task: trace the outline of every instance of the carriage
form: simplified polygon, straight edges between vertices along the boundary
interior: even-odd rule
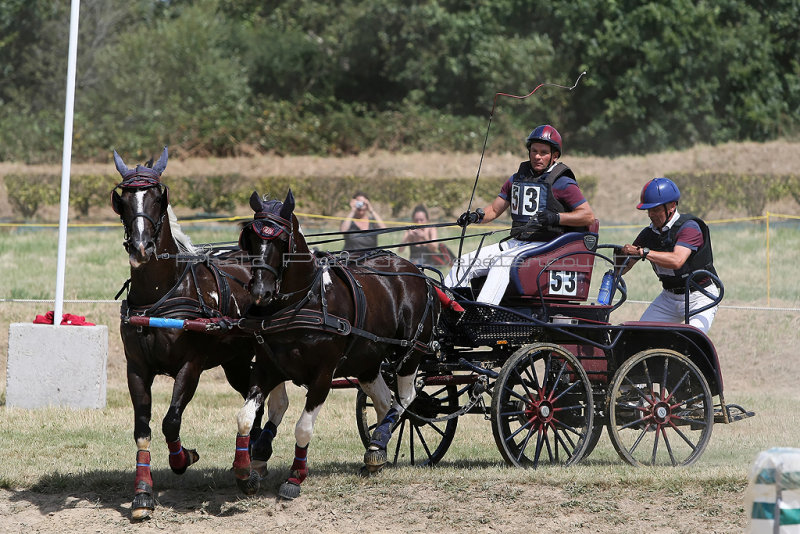
[[[701,331],[689,325],[688,291],[700,290],[715,301],[704,309],[720,303],[725,290],[718,277],[707,271],[696,271],[686,281],[686,325],[631,321],[612,325],[609,316],[627,300],[626,285],[617,268],[608,305],[588,301],[595,262],[613,263],[613,245],[598,244],[597,223],[586,232],[571,232],[529,252],[511,270],[511,286],[498,306],[473,301],[483,280],[473,280],[471,290],[455,294],[462,311],[444,310],[437,327],[438,353],[422,362],[417,382],[420,392],[399,422],[391,457],[392,462],[430,466],[441,460],[453,440],[460,415],[476,414],[490,420],[494,439],[502,456],[509,465],[528,467],[550,464],[572,465],[591,453],[605,428],[620,458],[633,465],[690,465],[700,457],[710,439],[714,423],[729,423],[755,415],[738,405],[725,402],[721,370],[713,342]],[[360,391],[356,400],[357,425],[365,445],[376,421],[370,420],[369,399]],[[719,296],[708,293],[696,280],[710,276],[719,289]],[[347,388],[352,382],[341,379],[334,386]]]

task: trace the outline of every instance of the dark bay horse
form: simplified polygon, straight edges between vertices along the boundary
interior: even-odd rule
[[[167,163],[168,155],[166,146],[158,161],[129,169],[115,150],[114,157],[116,167],[123,179],[112,192],[112,207],[121,218],[125,231],[124,246],[129,255],[130,279],[126,284],[129,292],[122,305],[120,330],[127,362],[127,382],[134,409],[134,436],[137,446],[135,490],[131,516],[136,520],[149,517],[155,504],[150,463],[152,384],[157,373],[175,378],[170,406],[162,422],[162,428],[169,450],[169,464],[174,473],[181,474],[199,458],[197,451],[182,447],[180,433],[182,414],[195,393],[201,373],[216,366],[222,366],[228,383],[245,397],[249,389],[251,364],[254,356],[253,341],[242,337],[133,325],[130,320],[136,316],[194,319],[225,316],[240,317],[251,304],[250,294],[245,287],[251,276],[245,253],[233,253],[223,262],[199,261],[197,252],[186,235],[181,231],[168,200],[168,188],[160,182]],[[288,406],[288,400],[283,384],[275,384],[277,390],[269,396],[269,420],[262,433],[273,435]],[[261,405],[255,417],[254,437],[260,429]]]
[[[380,251],[347,260],[342,257],[310,252],[293,211],[295,203],[290,189],[284,202],[273,200],[265,202],[254,192],[249,202],[255,213],[253,221],[244,226],[240,238],[240,247],[254,257],[250,292],[262,317],[259,328],[264,335],[253,371],[253,383],[238,417],[237,456],[233,465],[238,480],[254,478],[254,470],[245,454],[255,407],[274,386],[288,379],[308,389],[304,409],[295,428],[295,458],[288,478],[279,489],[279,498],[293,499],[300,494],[300,485],[308,474],[306,455],[316,418],[329,393],[333,377],[356,377],[362,389],[373,399],[380,423],[374,431],[364,457],[365,471],[378,471],[387,461],[386,449],[395,423],[416,395],[415,378],[422,354],[435,352],[433,333],[440,309],[440,304],[428,279],[410,262],[391,253]],[[381,362],[387,362],[397,374],[395,399],[381,374]],[[254,483],[239,486],[249,493],[257,491],[259,478],[256,472]],[[264,438],[259,438],[252,448],[257,449]]]

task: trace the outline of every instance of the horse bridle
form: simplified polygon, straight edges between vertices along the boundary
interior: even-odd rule
[[[142,190],[158,186],[162,199],[166,190],[168,196],[168,186],[164,185],[156,178],[148,174],[136,173],[127,177],[112,189],[112,208],[120,217],[125,233],[125,238],[123,245],[126,251],[130,253],[131,237],[131,230],[124,220],[122,215],[113,201],[113,194],[118,189],[122,190],[127,189]],[[130,220],[130,226],[138,218],[143,218],[150,222],[154,230],[153,236],[156,237],[160,234],[164,219],[167,213],[165,209],[162,209],[162,215],[156,220],[148,214],[143,212],[137,212],[133,214]]]
[[[271,212],[260,211],[254,214],[254,219],[246,224],[242,230],[242,235],[248,228],[260,238],[264,241],[272,241],[279,238],[283,240],[283,235],[288,236],[288,243],[287,252],[294,253],[296,249],[296,243],[294,239],[292,222]],[[280,296],[280,288],[286,264],[286,259],[282,260],[280,267],[276,268],[266,263],[262,254],[259,258],[255,258],[251,260],[251,270],[265,270],[271,273],[275,279],[275,297]],[[241,238],[239,245],[242,248]]]

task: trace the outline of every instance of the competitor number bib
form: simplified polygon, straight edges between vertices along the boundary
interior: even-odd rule
[[[522,182],[512,184],[510,205],[512,214],[527,216],[533,215],[540,211],[546,201],[546,188],[544,184],[535,184]]]

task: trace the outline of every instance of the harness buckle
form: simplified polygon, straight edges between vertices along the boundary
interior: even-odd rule
[[[264,343],[263,337],[257,331],[256,333],[255,331],[254,336],[256,340],[259,345],[263,345]]]

